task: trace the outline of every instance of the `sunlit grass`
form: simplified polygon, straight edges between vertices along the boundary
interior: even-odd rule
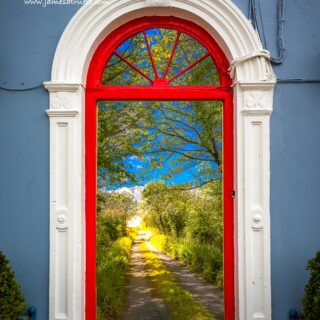
[[[169,306],[172,314],[175,320],[214,320],[215,318],[207,312],[205,308],[195,301],[190,293],[179,286],[174,276],[157,257],[156,254],[150,251],[144,241],[141,245],[141,249],[145,258],[148,272],[151,280],[155,287],[156,291],[159,295]]]
[[[151,244],[159,250],[178,260],[195,272],[200,274],[210,282],[215,284],[222,289],[223,287],[223,275],[222,252],[211,245],[207,244],[203,244],[196,241],[191,241],[187,239],[178,239],[161,234],[154,234],[150,239]]]

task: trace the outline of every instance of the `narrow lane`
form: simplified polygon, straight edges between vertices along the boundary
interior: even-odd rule
[[[174,275],[182,288],[192,293],[193,297],[201,304],[218,320],[224,320],[224,309],[223,292],[218,288],[214,285],[209,283],[205,280],[196,274],[192,272],[182,265],[177,261],[169,257],[158,250],[148,241],[146,241],[148,248],[152,251],[157,254],[158,257]]]
[[[163,300],[155,296],[155,293],[145,268],[145,261],[142,253],[140,249],[140,245],[144,238],[144,234],[140,233],[133,244],[130,264],[129,267],[129,282],[126,288],[127,294],[126,301],[126,305],[124,317],[125,320],[173,320],[166,305]]]

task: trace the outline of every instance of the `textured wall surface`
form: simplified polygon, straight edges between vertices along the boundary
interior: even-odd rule
[[[320,135],[320,84],[277,84],[275,93],[274,112],[271,118],[271,196],[272,286],[273,320],[285,320],[291,307],[300,308],[304,286],[308,276],[305,267],[308,260],[320,249],[319,215],[320,201],[319,191],[320,179],[320,147],[318,142]],[[47,320],[48,301],[49,195],[49,148],[48,121],[45,111],[48,106],[48,94],[42,87],[28,92],[8,92],[0,89],[0,178],[0,247],[10,259],[29,304],[35,305],[39,309],[38,319]],[[79,7],[70,5],[45,7],[24,4],[23,0],[1,0],[0,5],[0,86],[15,88],[32,87],[50,79],[50,72],[55,49],[65,26]],[[287,2],[284,36],[287,51],[284,63],[274,67],[278,79],[297,78],[320,78],[320,37],[319,20],[320,4],[318,0],[291,0]],[[276,0],[263,2],[262,11],[267,48],[276,56]],[[247,15],[249,0],[235,0],[236,5]]]
[[[49,99],[47,91],[43,88],[26,92],[8,92],[0,89],[0,147],[1,151],[0,164],[0,250],[3,250],[10,260],[27,299],[28,304],[38,307],[38,320],[48,320],[48,297],[49,233],[49,121],[45,111],[49,105]],[[2,0],[0,4],[0,86],[15,88],[32,87],[50,79],[51,67],[54,54],[58,41],[66,25],[78,8],[77,6],[55,6],[44,8],[37,6],[25,6],[23,0]]]

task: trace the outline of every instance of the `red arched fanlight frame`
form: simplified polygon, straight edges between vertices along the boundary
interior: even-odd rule
[[[96,196],[97,162],[97,110],[96,105],[98,100],[213,100],[223,101],[223,184],[224,226],[224,288],[225,320],[234,320],[235,314],[234,241],[234,209],[232,196],[234,187],[233,148],[233,108],[231,82],[228,72],[229,63],[221,49],[215,41],[204,29],[189,21],[174,17],[152,17],[140,18],[129,22],[118,28],[105,38],[94,54],[89,67],[86,86],[85,131],[85,160],[86,198],[85,204],[86,218],[86,281],[85,300],[86,320],[96,320]],[[117,86],[103,85],[101,81],[105,66],[115,49],[124,41],[131,36],[148,29],[161,27],[180,31],[194,38],[204,46],[215,62],[220,77],[220,85],[212,86],[170,86],[164,85],[159,81],[154,82],[152,86]]]

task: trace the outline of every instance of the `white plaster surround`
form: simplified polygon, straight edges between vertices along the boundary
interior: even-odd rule
[[[97,47],[110,32],[126,22],[138,17],[152,15],[177,16],[197,23],[209,32],[218,43],[232,64],[235,130],[235,249],[236,319],[244,320],[259,319],[271,319],[270,241],[269,180],[269,120],[273,106],[273,91],[275,79],[272,69],[256,33],[247,19],[230,0],[111,0],[101,4],[86,4],[78,11],[67,26],[60,40],[55,55],[52,70],[51,81],[44,84],[50,93],[50,108],[47,112],[50,118],[50,267],[49,320],[84,320],[85,300],[85,176],[84,161],[85,149],[84,134],[85,86],[87,71],[91,58]]]

